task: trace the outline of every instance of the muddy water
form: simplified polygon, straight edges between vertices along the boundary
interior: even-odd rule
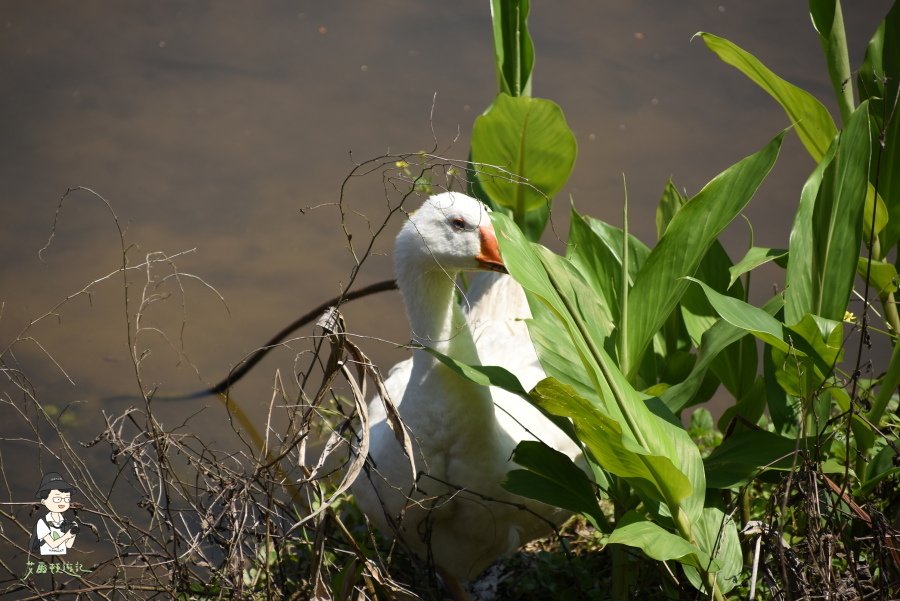
[[[88,193],[74,193],[64,204],[51,246],[37,257],[49,234],[58,198],[70,186],[88,186],[107,199],[125,236],[130,264],[185,252],[174,260],[183,276],[184,297],[171,278],[164,289],[143,288],[144,273],[131,271],[128,294],[131,322],[142,296],[171,295],[146,307],[137,346],[144,352],[141,381],[167,395],[188,391],[213,381],[297,315],[339,291],[353,264],[335,207],[300,209],[338,201],[341,182],[357,162],[385,153],[437,148],[444,156],[465,159],[472,120],[490,101],[496,89],[487,1],[443,3],[395,0],[386,2],[4,3],[0,6],[0,274],[0,348],[5,362],[26,374],[39,400],[61,407],[74,403],[70,428],[85,438],[98,432],[100,410],[122,410],[129,402],[104,398],[136,392],[121,277],[110,278],[58,308],[57,303],[120,267],[122,252],[116,226],[106,205]],[[533,92],[559,102],[579,140],[580,152],[571,182],[556,200],[556,230],[564,238],[569,194],[581,210],[619,225],[623,174],[627,177],[631,228],[647,242],[655,241],[654,206],[668,177],[691,194],[722,169],[759,148],[787,124],[782,112],[761,92],[690,38],[699,29],[717,33],[746,47],[782,76],[827,100],[832,96],[821,52],[802,2],[615,1],[533,4],[531,24],[537,55]],[[776,169],[748,210],[759,246],[784,247],[799,188],[813,164],[795,139],[789,136]],[[386,367],[404,354],[385,341],[405,342],[410,338],[395,294],[385,294],[346,309],[348,324],[372,358]],[[46,452],[9,440],[1,443],[12,498],[29,498],[38,470],[58,467]],[[276,369],[289,376],[302,342],[262,363],[235,392],[254,417],[261,418]],[[891,2],[868,0],[845,7],[853,65],[859,64],[865,44]],[[348,207],[380,223],[385,214],[384,185],[379,174],[352,180],[345,197]],[[161,419],[175,422],[203,405],[210,408],[189,426],[213,438],[224,428],[221,407],[208,400],[160,407]],[[390,276],[389,243],[400,221],[394,220],[360,277],[361,284]],[[734,227],[725,243],[737,259],[748,243],[745,226]],[[756,278],[758,298],[766,296],[780,275],[766,270]],[[15,417],[0,423],[3,438],[16,438],[25,422]],[[349,222],[357,244],[366,236],[366,222],[355,216]],[[17,400],[23,395],[4,380],[0,393]],[[51,314],[20,335],[32,319]],[[170,273],[161,262],[154,277]]]

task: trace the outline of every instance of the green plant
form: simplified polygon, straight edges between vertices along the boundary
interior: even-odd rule
[[[787,250],[753,247],[734,265],[717,237],[741,213],[777,159],[784,131],[759,151],[714,177],[694,198],[684,199],[671,182],[665,187],[657,217],[659,240],[653,249],[623,230],[573,211],[567,255],[562,257],[536,243],[548,216],[546,199],[563,187],[576,147],[558,107],[529,98],[533,50],[526,26],[528,3],[493,1],[500,96],[474,126],[471,155],[478,175],[471,188],[496,209],[493,218],[508,271],[525,288],[534,317],[528,326],[548,377],[529,392],[501,368],[463,365],[448,357],[438,357],[466,378],[519,393],[556,420],[583,448],[592,478],[542,443],[522,442],[513,457],[522,468],[509,474],[508,490],[578,512],[604,533],[606,544],[636,547],[653,560],[679,562],[693,587],[719,599],[746,580],[737,524],[768,519],[770,529],[815,550],[822,528],[833,528],[851,557],[874,557],[852,535],[851,521],[862,520],[872,530],[882,558],[869,577],[889,588],[892,568],[883,548],[897,545],[888,521],[877,526],[858,503],[869,503],[872,510],[888,510],[896,494],[875,492],[897,479],[897,423],[887,410],[900,383],[899,319],[895,304],[900,216],[897,100],[900,53],[900,8],[895,4],[873,37],[858,75],[859,104],[854,93],[840,3],[836,0],[810,0],[810,14],[823,47],[842,118],[840,128],[817,98],[777,76],[749,53],[725,39],[706,33],[696,34],[719,58],[741,71],[783,106],[795,134],[817,164],[803,187]],[[879,331],[868,303],[856,322],[847,311],[858,276],[866,300],[870,291],[880,300],[884,323],[880,329],[894,349],[887,371],[876,379],[862,381],[862,352],[869,336]],[[735,400],[719,422],[727,435],[704,461],[712,436],[704,439],[704,454],[680,423],[684,409],[705,402],[720,384]],[[751,270],[772,261],[785,268],[785,289],[760,308],[748,303]],[[769,499],[783,498],[778,514],[765,516],[748,500],[747,489],[782,473],[786,477],[761,492]],[[813,504],[788,507],[793,485],[820,489]],[[628,598],[629,576],[616,568],[614,556],[613,597]],[[837,558],[821,571],[840,575],[857,567]],[[599,507],[601,496],[614,502],[612,521]],[[532,138],[533,120],[543,120],[543,139]],[[847,345],[852,332],[861,334],[853,353]]]

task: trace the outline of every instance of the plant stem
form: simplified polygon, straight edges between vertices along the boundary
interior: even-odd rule
[[[628,360],[628,345],[627,341],[628,323],[629,262],[629,240],[627,183],[623,172],[624,203],[623,214],[623,224],[622,279],[620,299],[620,320],[618,336],[619,348],[619,359],[622,364],[623,372],[627,374],[630,370]]]

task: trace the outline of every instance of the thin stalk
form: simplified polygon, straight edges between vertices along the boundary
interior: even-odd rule
[[[629,239],[627,183],[623,172],[624,203],[623,212],[623,245],[622,268],[622,276],[620,300],[620,321],[618,329],[619,354],[619,360],[626,363],[623,366],[623,372],[628,374],[630,366],[626,364],[628,360],[628,339],[627,335],[628,327],[628,305],[629,283]]]

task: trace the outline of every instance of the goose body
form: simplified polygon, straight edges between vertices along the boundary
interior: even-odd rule
[[[368,466],[352,487],[359,506],[383,533],[399,535],[419,556],[431,559],[442,572],[463,581],[473,579],[495,559],[550,531],[550,524],[562,521],[567,515],[558,509],[506,492],[500,485],[509,471],[518,467],[509,459],[518,442],[536,437],[575,458],[580,451],[560,430],[523,399],[501,390],[479,386],[460,377],[424,350],[416,350],[411,358],[394,366],[384,384],[411,436],[418,481],[414,482],[408,460],[386,420],[381,398],[370,402],[370,441]],[[430,197],[402,228],[395,246],[395,272],[415,341],[468,364],[502,365],[517,375],[527,389],[544,377],[524,323],[518,319],[530,317],[522,288],[507,275],[484,273],[473,279],[466,312],[455,301],[457,274],[464,270],[505,271],[487,211],[479,201],[461,194],[450,192]]]

